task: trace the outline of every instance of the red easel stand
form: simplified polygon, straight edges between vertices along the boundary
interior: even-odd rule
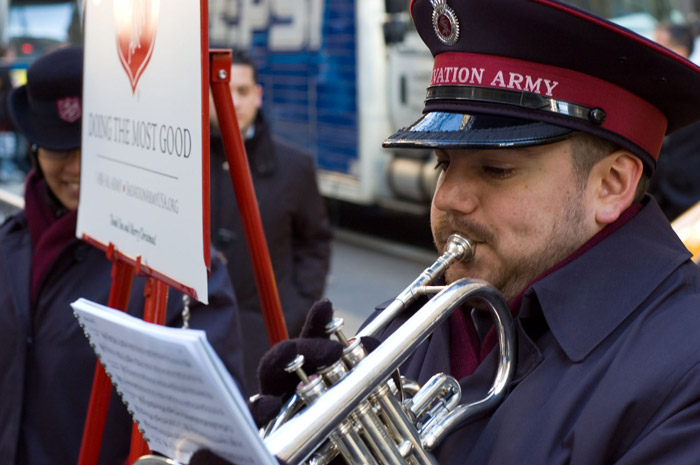
[[[84,428],[78,465],[92,465],[98,463],[111,394],[112,384],[103,367],[98,360],[96,367],[89,406]],[[138,259],[135,266],[120,258],[111,245],[107,253],[109,259],[113,262],[112,281],[108,306],[120,310],[125,311],[128,305],[133,278],[135,272],[141,272]],[[164,325],[166,320],[167,304],[169,287],[166,283],[149,275],[144,290],[145,299],[144,312],[144,321]],[[131,450],[126,464],[132,464],[140,457],[151,452],[147,444],[135,424],[132,429]]]
[[[93,381],[92,391],[84,428],[78,464],[83,465],[94,464],[98,462],[111,393],[112,384],[99,360],[96,364]],[[108,303],[109,307],[125,311],[128,305],[134,273],[134,266],[115,257],[113,245],[107,253],[109,259],[113,261],[112,274],[112,283]]]
[[[149,277],[146,282],[144,293],[145,297],[144,320],[145,321],[161,325],[165,325],[166,319],[168,296],[169,288],[167,284],[159,280]],[[126,464],[132,464],[142,456],[150,454],[151,451],[135,423],[132,428],[132,433],[130,453]]]
[[[236,117],[229,85],[232,59],[230,50],[210,50],[210,83],[232,182],[243,224],[256,282],[260,298],[269,341],[271,345],[288,338],[287,332],[268,251],[244,145]]]
[[[270,344],[286,339],[287,333],[256,199],[245,150],[238,125],[228,84],[230,80],[231,54],[229,50],[209,51],[210,85],[221,127],[222,136],[238,206],[243,222],[244,230],[250,254]],[[145,292],[144,320],[164,325],[167,306],[168,282],[179,290],[190,295],[195,295],[192,290],[172,282],[154,270],[142,269],[139,256],[133,266],[110,246],[106,254],[113,263],[112,282],[108,306],[121,310],[126,310],[134,274],[145,273],[148,277]],[[98,462],[112,387],[111,382],[98,360],[95,372],[91,397],[83,435],[78,465],[94,465]],[[131,452],[126,464],[131,464],[143,455],[151,453],[139,430],[135,426],[132,432]],[[88,238],[83,238],[94,245],[99,245]]]

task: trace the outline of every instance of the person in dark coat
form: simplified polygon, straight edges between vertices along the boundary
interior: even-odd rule
[[[669,220],[672,221],[700,201],[700,122],[695,122],[667,136],[664,140],[656,170],[650,181],[649,191],[655,198]],[[662,23],[655,29],[654,40],[685,58],[689,58],[693,54],[695,37],[692,27],[688,25],[668,23]]]
[[[452,292],[466,283],[487,283],[502,295],[513,318],[515,338],[514,375],[502,383],[504,397],[490,408],[447,427],[432,453],[442,465],[635,465],[698,464],[700,450],[700,271],[646,187],[658,159],[664,136],[700,119],[700,70],[689,61],[632,32],[587,12],[558,1],[468,0],[412,0],[410,12],[419,33],[435,58],[422,118],[386,139],[385,148],[434,148],[440,174],[431,208],[431,227],[438,251],[444,252],[448,236],[457,233],[473,241],[473,257],[450,265],[442,278]],[[433,308],[417,301],[377,334],[383,340],[405,333],[403,323],[413,315],[438,329],[401,343],[418,345],[401,367],[401,373],[423,383],[438,372],[449,373],[461,386],[461,404],[477,402],[491,390],[500,354],[497,329],[482,304],[441,296],[449,315],[423,314]],[[289,383],[274,357],[266,357],[260,371],[265,403],[271,405],[280,385]],[[299,340],[280,343],[270,354],[285,355],[279,348],[294,347],[311,359],[320,341]],[[359,373],[375,372],[370,356],[358,365]],[[191,465],[223,463],[198,459],[207,454],[194,455]],[[399,342],[374,349],[384,356]],[[277,458],[287,461],[295,452],[288,448]],[[296,434],[292,418],[286,436]],[[328,399],[317,404],[331,411]]]
[[[467,277],[487,280],[503,294],[514,318],[517,345],[514,375],[505,388],[505,398],[495,409],[448,432],[434,453],[440,464],[694,464],[700,456],[700,271],[651,196],[645,193],[649,175],[654,171],[664,135],[700,119],[700,73],[691,63],[622,28],[586,12],[557,2],[451,1],[449,7],[425,0],[414,0],[411,12],[419,32],[436,58],[423,119],[389,138],[384,145],[434,147],[441,174],[432,204],[431,225],[439,251],[450,233],[461,233],[475,242],[474,259],[451,266],[444,276],[448,284]],[[500,355],[492,322],[483,312],[463,305],[404,363],[402,372],[422,383],[437,372],[449,373],[461,382],[463,404],[483,399],[492,384]],[[415,311],[415,307],[387,327],[384,338]],[[653,82],[645,79],[652,74],[666,77]]]
[[[9,99],[10,114],[17,129],[34,144],[33,169],[26,180],[24,209],[7,219],[0,229],[0,351],[0,423],[0,455],[3,464],[36,465],[77,463],[92,386],[96,357],[69,304],[82,297],[107,305],[112,279],[112,264],[105,253],[76,238],[75,231],[79,200],[82,63],[82,48],[69,46],[39,58],[29,67],[27,84],[14,90]],[[209,305],[191,302],[189,327],[205,330],[208,338],[234,379],[240,384],[243,380],[241,336],[235,297],[225,266],[214,257],[209,282]],[[123,465],[129,453],[132,427],[132,420],[117,394],[113,390],[101,450],[100,464]],[[135,276],[127,313],[143,318],[145,277]],[[167,326],[182,327],[183,294],[170,290],[166,321]]]
[[[322,297],[329,266],[332,234],[325,205],[317,187],[314,162],[310,155],[273,137],[261,110],[262,88],[258,82],[256,68],[248,56],[240,51],[233,51],[230,85],[239,126],[245,142],[245,147],[267,244],[288,334],[292,337],[298,335],[308,310],[314,302]],[[212,104],[211,159],[211,200],[212,242],[225,258],[239,303],[245,344],[244,354],[246,379],[249,395],[258,392],[256,369],[260,358],[269,347],[268,339],[243,227],[243,220],[239,213],[215,113]]]

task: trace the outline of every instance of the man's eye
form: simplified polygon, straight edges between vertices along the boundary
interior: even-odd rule
[[[505,168],[490,166],[485,166],[481,169],[483,169],[484,173],[493,178],[498,179],[504,179],[508,177],[513,174],[514,170],[511,168]]]

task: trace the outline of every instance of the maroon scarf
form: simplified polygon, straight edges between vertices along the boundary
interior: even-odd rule
[[[497,334],[495,326],[491,328],[481,343],[473,321],[467,314],[470,309],[466,310],[463,309],[452,313],[449,320],[450,330],[450,363],[451,375],[458,380],[473,373],[481,362],[497,344]],[[616,221],[606,226],[570,256],[538,277],[521,291],[522,292],[508,303],[512,316],[517,317],[525,290],[535,283],[574,260],[592,248],[623,225],[638,213],[642,208],[642,204],[635,203],[625,210]]]
[[[55,197],[51,194],[44,178],[32,171],[27,178],[25,189],[25,206],[24,210],[29,229],[32,247],[31,284],[31,298],[34,303],[39,286],[46,273],[59,254],[75,237],[77,211],[66,211]]]

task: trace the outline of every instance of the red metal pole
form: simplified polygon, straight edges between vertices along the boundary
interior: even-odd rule
[[[167,284],[153,277],[148,276],[144,292],[145,296],[144,321],[160,325],[164,325],[166,320],[167,305],[169,288]]]
[[[82,439],[78,465],[94,465],[98,462],[111,394],[112,384],[99,360],[96,364],[91,395]],[[109,297],[108,306],[123,311],[127,309],[134,273],[134,266],[110,256],[113,261],[112,274],[112,283]],[[108,252],[108,256],[113,255]]]
[[[165,324],[166,319],[168,296],[169,288],[167,284],[153,277],[148,277],[144,289],[145,302],[143,319],[148,322],[163,325]],[[135,424],[132,426],[132,432],[130,453],[127,462],[130,465],[143,456],[151,453],[150,448]]]
[[[260,298],[269,341],[271,345],[287,338],[287,332],[264,233],[244,145],[240,132],[229,86],[231,65],[231,50],[210,50],[210,83],[231,177],[239,211],[241,215],[258,291]]]

